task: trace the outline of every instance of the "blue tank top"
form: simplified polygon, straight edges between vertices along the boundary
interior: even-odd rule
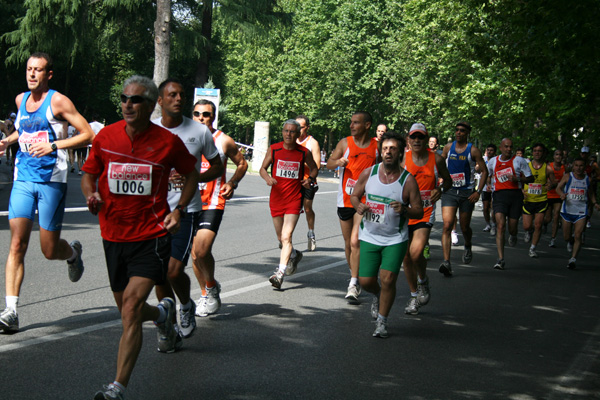
[[[475,163],[472,159],[471,154],[472,143],[468,143],[465,151],[459,154],[456,151],[456,141],[454,141],[447,155],[447,164],[448,170],[452,178],[453,186],[454,189],[467,190],[472,190],[475,183],[474,179],[475,175]]]
[[[19,134],[19,148],[16,157],[14,180],[18,181],[39,182],[67,182],[67,150],[59,149],[51,154],[39,158],[30,156],[28,149],[33,143],[44,142],[52,143],[57,140],[66,138],[68,122],[56,119],[51,108],[51,98],[57,91],[49,90],[41,106],[35,112],[27,112],[26,103],[32,92],[25,92],[15,122],[15,126]]]

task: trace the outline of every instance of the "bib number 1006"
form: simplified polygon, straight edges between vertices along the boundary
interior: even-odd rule
[[[126,181],[116,180],[115,183],[116,189],[115,187],[116,193],[122,194],[139,195],[145,195],[145,190],[144,186],[142,182],[130,181]]]

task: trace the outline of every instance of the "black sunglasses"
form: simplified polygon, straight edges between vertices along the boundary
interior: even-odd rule
[[[426,135],[420,132],[416,132],[409,135],[410,140],[411,139],[421,139],[421,140],[426,138]]]
[[[200,117],[200,115],[207,118],[212,116],[212,113],[207,111],[202,112],[202,113],[198,111],[193,111],[193,116],[196,117]]]
[[[120,97],[122,103],[127,103],[128,99],[129,100],[134,104],[138,104],[143,102],[147,99],[142,96],[138,95],[127,96],[129,95],[122,94]]]

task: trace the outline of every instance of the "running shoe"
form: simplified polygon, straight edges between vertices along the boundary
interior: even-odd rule
[[[448,277],[452,276],[452,270],[450,262],[448,260],[444,260],[441,264],[439,268],[439,272],[443,274],[444,274],[444,276]]]
[[[525,233],[524,240],[525,243],[529,243],[531,241],[532,237],[531,233],[530,231],[526,231]]]
[[[567,267],[568,269],[572,270],[576,269],[576,259],[574,258],[570,258]]]
[[[411,296],[405,308],[405,314],[416,315],[418,314],[421,305],[419,302],[417,297],[413,297]]]
[[[165,322],[156,325],[157,327],[158,351],[164,353],[174,353],[177,349],[177,338],[178,334],[175,328],[175,324],[173,323],[173,319],[175,311],[175,304],[173,299],[166,297],[160,301],[159,306],[163,307],[167,313]],[[181,347],[181,341],[178,346]]]
[[[311,232],[308,232],[307,235],[308,241],[307,248],[309,252],[315,251],[316,247],[316,238],[314,234],[314,232],[313,231],[311,236]]]
[[[191,300],[191,306],[188,310],[184,310],[180,307],[179,314],[180,312],[180,331],[183,337],[187,338],[191,337],[196,328],[196,322],[195,318],[196,310],[196,304]]]
[[[514,247],[517,243],[517,236],[515,235],[509,235],[509,237],[508,242],[509,246]]]
[[[121,390],[114,384],[111,383],[103,386],[103,390],[96,392],[95,397],[94,395],[94,400],[123,400],[124,396]]]
[[[494,269],[503,270],[505,269],[505,261],[502,259],[498,259],[498,260],[494,266]]]
[[[551,238],[549,245],[549,247],[556,248],[556,242],[555,238]]]
[[[82,253],[82,244],[77,240],[75,240],[70,243],[70,245],[74,250],[77,253],[76,258],[73,262],[67,262],[69,279],[73,282],[77,282],[81,277],[84,271],[84,267],[83,262],[81,257]]]
[[[358,302],[358,298],[361,292],[361,288],[359,284],[354,285],[350,284],[348,288],[345,298],[346,299],[352,302]]]
[[[279,241],[279,246],[278,244],[279,249],[282,249],[282,245],[283,246],[281,241]]]
[[[0,315],[0,330],[7,332],[17,332],[19,329],[19,322],[17,313],[13,310],[7,307]]]
[[[451,234],[451,239],[452,245],[458,245],[459,239],[458,241],[458,236],[456,231],[452,231]]]
[[[462,259],[464,264],[470,264],[472,260],[472,256],[473,257],[471,248],[469,248],[465,247],[465,248]]]
[[[373,298],[371,306],[371,315],[373,319],[377,319],[379,310],[379,297],[377,296],[373,296]]]
[[[496,225],[494,224],[492,224],[490,232],[491,237],[492,236],[496,236],[497,230]]]
[[[269,279],[269,281],[272,285],[274,287],[277,289],[281,289],[282,284],[284,279],[284,273],[277,269],[274,273]]]
[[[592,226],[590,221],[588,221],[586,225],[586,228],[591,228]]]
[[[534,258],[538,258],[538,254],[537,253],[534,249],[530,248],[528,253],[529,257]]]
[[[570,254],[572,252],[573,248],[573,244],[570,242],[568,242],[567,245],[567,250]]]
[[[387,328],[386,323],[380,320],[376,320],[376,328],[374,332],[373,333],[373,337],[383,338],[387,338],[388,336]]]
[[[203,303],[203,306],[199,313],[204,317],[218,312],[221,306],[221,301],[220,297],[221,287],[220,283],[216,280],[216,285],[210,288],[206,288],[206,299]]]
[[[302,252],[296,250],[296,256],[294,257],[290,257],[290,258],[288,262],[287,267],[284,274],[289,276],[292,275],[296,272],[298,264],[302,260],[303,256]]]
[[[426,260],[428,260],[430,259],[430,249],[429,245],[424,246],[423,255]]]
[[[417,299],[420,305],[425,305],[429,302],[430,298],[430,292],[429,281],[427,278],[424,282],[420,283],[417,280]]]
[[[489,232],[491,231],[491,227],[488,223],[485,228],[484,227],[483,232]]]

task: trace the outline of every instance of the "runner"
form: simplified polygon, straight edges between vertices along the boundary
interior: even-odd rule
[[[230,180],[226,180],[226,168],[221,176],[216,179],[202,185],[202,211],[200,215],[200,224],[194,240],[193,261],[193,269],[200,286],[202,293],[197,303],[196,315],[202,317],[217,313],[221,305],[220,292],[221,286],[215,279],[215,261],[211,251],[222,220],[226,201],[232,198],[239,183],[246,173],[248,166],[247,162],[233,139],[221,131],[214,128],[214,121],[216,117],[216,105],[210,101],[201,99],[195,103],[193,114],[194,120],[203,124],[211,131],[222,164],[226,167],[228,157],[236,165],[236,169]],[[207,159],[202,159],[202,173],[206,171]]]
[[[504,138],[501,143],[500,149],[501,154],[489,160],[487,165],[489,174],[494,180],[494,184],[492,197],[493,201],[493,212],[495,216],[497,229],[496,240],[498,259],[494,265],[494,269],[505,270],[504,249],[504,242],[506,227],[508,216],[509,246],[515,246],[517,242],[518,225],[518,221],[522,214],[523,202],[523,195],[520,184],[533,182],[534,178],[526,161],[521,157],[512,155],[513,144],[512,140],[508,138]]]
[[[590,149],[587,145],[581,148],[580,153],[581,158],[584,160],[585,166],[585,171],[586,175],[590,178],[590,190],[596,195],[597,180],[600,175],[600,168],[595,161],[590,159]],[[591,228],[591,219],[593,212],[594,207],[590,203],[588,206],[588,212],[587,217],[586,228]]]
[[[49,81],[53,76],[52,59],[47,53],[32,53],[27,62],[26,78],[29,91],[18,95],[15,100],[18,112],[15,122],[15,131],[0,142],[0,157],[8,147],[17,142],[19,146],[15,160],[14,180],[9,203],[9,224],[11,232],[11,241],[5,270],[6,308],[0,315],[0,329],[13,332],[20,330],[17,308],[25,271],[25,259],[36,213],[38,211],[41,250],[47,260],[67,260],[69,280],[76,283],[83,275],[82,244],[76,239],[70,243],[60,238],[67,191],[67,150],[91,143],[94,135],[86,120],[81,116],[69,98],[49,88]],[[76,137],[67,139],[67,127],[69,123],[82,133]]]
[[[463,263],[470,264],[472,260],[472,230],[470,225],[475,203],[479,200],[488,176],[488,172],[480,150],[468,141],[472,128],[467,122],[459,122],[456,126],[455,134],[456,140],[444,146],[442,157],[446,159],[448,170],[452,179],[452,187],[442,195],[442,217],[444,225],[442,235],[442,246],[444,259],[438,270],[446,276],[452,276],[452,271],[450,259],[451,251],[451,233],[456,223],[456,213],[458,209],[461,229],[465,243],[465,247],[462,259]],[[481,178],[476,189],[475,170],[476,164],[481,172]]]
[[[427,304],[430,298],[429,281],[427,275],[427,261],[423,255],[423,250],[429,239],[431,229],[435,220],[435,204],[441,197],[442,193],[450,189],[452,185],[452,181],[442,156],[428,150],[428,133],[425,126],[420,123],[414,123],[411,128],[408,137],[411,150],[407,151],[400,165],[414,176],[419,187],[424,213],[422,217],[409,220],[409,247],[403,261],[405,275],[411,292],[411,296],[405,310],[405,314],[417,315],[420,307]],[[440,176],[442,180],[442,186],[438,186]]]
[[[555,189],[550,189],[547,194],[548,200],[548,208],[545,215],[545,220],[544,222],[546,225],[552,221],[551,239],[548,247],[556,248],[556,236],[558,232],[560,212],[562,201]],[[563,152],[560,150],[555,150],[553,154],[553,162],[549,164],[554,176],[555,182],[559,183],[566,171],[565,166],[563,163]]]
[[[361,290],[358,280],[360,249],[358,238],[358,231],[362,216],[357,214],[350,201],[350,197],[360,174],[363,170],[375,164],[378,158],[377,145],[377,140],[368,134],[372,124],[372,117],[368,112],[359,111],[352,114],[350,128],[351,135],[339,141],[326,164],[328,169],[340,168],[340,176],[337,201],[337,211],[345,244],[345,253],[351,274],[350,283],[345,298],[354,303],[358,301]]]
[[[199,176],[199,182],[208,182],[220,176],[225,170],[209,129],[203,125],[183,116],[183,109],[186,99],[183,84],[175,79],[167,79],[158,86],[158,103],[161,108],[162,117],[155,119],[153,123],[166,129],[180,138],[188,150],[197,159],[195,167],[197,171],[202,170]],[[196,327],[195,315],[196,307],[190,296],[190,277],[184,272],[191,252],[195,234],[201,222],[202,201],[199,190],[195,194],[189,203],[185,214],[180,221],[180,229],[172,236],[171,245],[171,254],[168,265],[167,280],[165,284],[156,286],[156,294],[159,301],[165,298],[175,298],[175,293],[180,301],[180,333],[185,338],[191,337]],[[171,169],[169,180],[167,199],[171,211],[175,210],[180,201],[184,182],[182,177],[175,169]],[[203,157],[209,167],[202,168]],[[173,315],[175,324],[177,318]]]
[[[308,189],[311,183],[315,183],[318,172],[318,168],[312,157],[311,151],[297,144],[297,140],[300,134],[300,125],[296,120],[290,119],[283,124],[283,141],[270,146],[269,151],[266,155],[260,170],[260,175],[271,188],[269,204],[277,237],[282,244],[279,266],[269,280],[273,287],[280,290],[284,279],[284,275],[291,275],[295,273],[298,264],[303,257],[301,252],[294,249],[292,243],[292,236],[302,208],[302,199],[301,186]],[[308,179],[303,179],[305,164],[309,166],[309,175]],[[271,175],[266,171],[271,165]]]
[[[600,210],[600,206],[596,201],[596,197],[590,187],[591,183],[591,179],[585,172],[586,161],[581,157],[577,157],[573,162],[572,168],[572,172],[563,176],[556,189],[556,190],[563,202],[561,209],[561,216],[563,220],[563,234],[565,241],[571,245],[571,257],[568,262],[567,269],[576,269],[576,259],[581,246],[581,238],[585,227],[588,208],[588,203],[598,210]]]
[[[523,217],[523,228],[525,232],[525,243],[532,242],[528,255],[537,259],[538,255],[535,250],[541,236],[542,227],[545,213],[548,207],[547,192],[548,190],[556,187],[556,182],[554,178],[554,174],[551,167],[543,161],[545,159],[546,149],[542,143],[535,143],[532,147],[532,160],[528,164],[534,178],[533,182],[525,185],[523,192],[524,194]]]
[[[313,209],[313,203],[314,197],[318,189],[318,185],[314,182],[308,189],[304,188],[303,191],[303,205],[308,227],[307,240],[308,238],[308,251],[314,251],[316,248],[316,240],[314,232],[315,224],[315,213]],[[308,149],[316,163],[320,158],[320,149],[318,141],[311,136],[307,134],[310,126],[308,117],[304,115],[297,115],[296,120],[300,125],[300,136],[296,142]],[[305,166],[305,172],[304,179],[308,179],[308,166]]]
[[[176,305],[172,299],[164,298],[157,307],[149,305],[146,301],[154,286],[165,282],[171,248],[169,234],[177,231],[186,206],[197,191],[198,172],[195,168],[196,160],[187,150],[181,139],[167,130],[150,122],[150,116],[154,109],[159,92],[151,79],[140,76],[133,76],[124,81],[121,99],[121,106],[124,119],[103,129],[96,137],[91,153],[85,165],[81,185],[90,212],[98,214],[111,289],[121,315],[123,330],[118,350],[116,379],[95,394],[94,400],[112,399],[122,399],[142,346],[142,325],[144,321],[155,321],[158,328],[158,350],[162,352],[172,352],[182,345],[172,323]],[[167,197],[169,178],[172,166],[185,177],[180,201],[172,213],[169,208]]]
[[[387,319],[396,295],[396,282],[408,245],[408,227],[407,223],[409,218],[421,218],[424,214],[418,186],[413,176],[407,171],[401,168],[399,162],[404,157],[405,141],[396,132],[387,132],[380,137],[378,149],[383,161],[379,164],[364,170],[360,175],[351,197],[351,201],[359,215],[364,215],[359,231],[360,247],[360,257],[359,280],[362,287],[374,295],[371,311],[372,318],[376,318],[376,327],[373,337],[388,338]],[[366,203],[362,203],[362,196],[366,196]]]
[[[493,178],[488,173],[488,177],[482,193],[483,213],[486,226],[483,230],[485,232],[490,232],[490,236],[495,236],[496,232],[496,227],[494,215],[491,213]],[[491,143],[486,147],[486,151],[483,157],[486,165],[486,171],[488,162],[496,155],[497,147],[495,144]],[[478,166],[475,167],[478,169]]]
[[[382,135],[388,131],[388,129],[386,125],[382,123],[378,125],[377,124],[376,133],[376,140],[379,142],[381,139]]]

